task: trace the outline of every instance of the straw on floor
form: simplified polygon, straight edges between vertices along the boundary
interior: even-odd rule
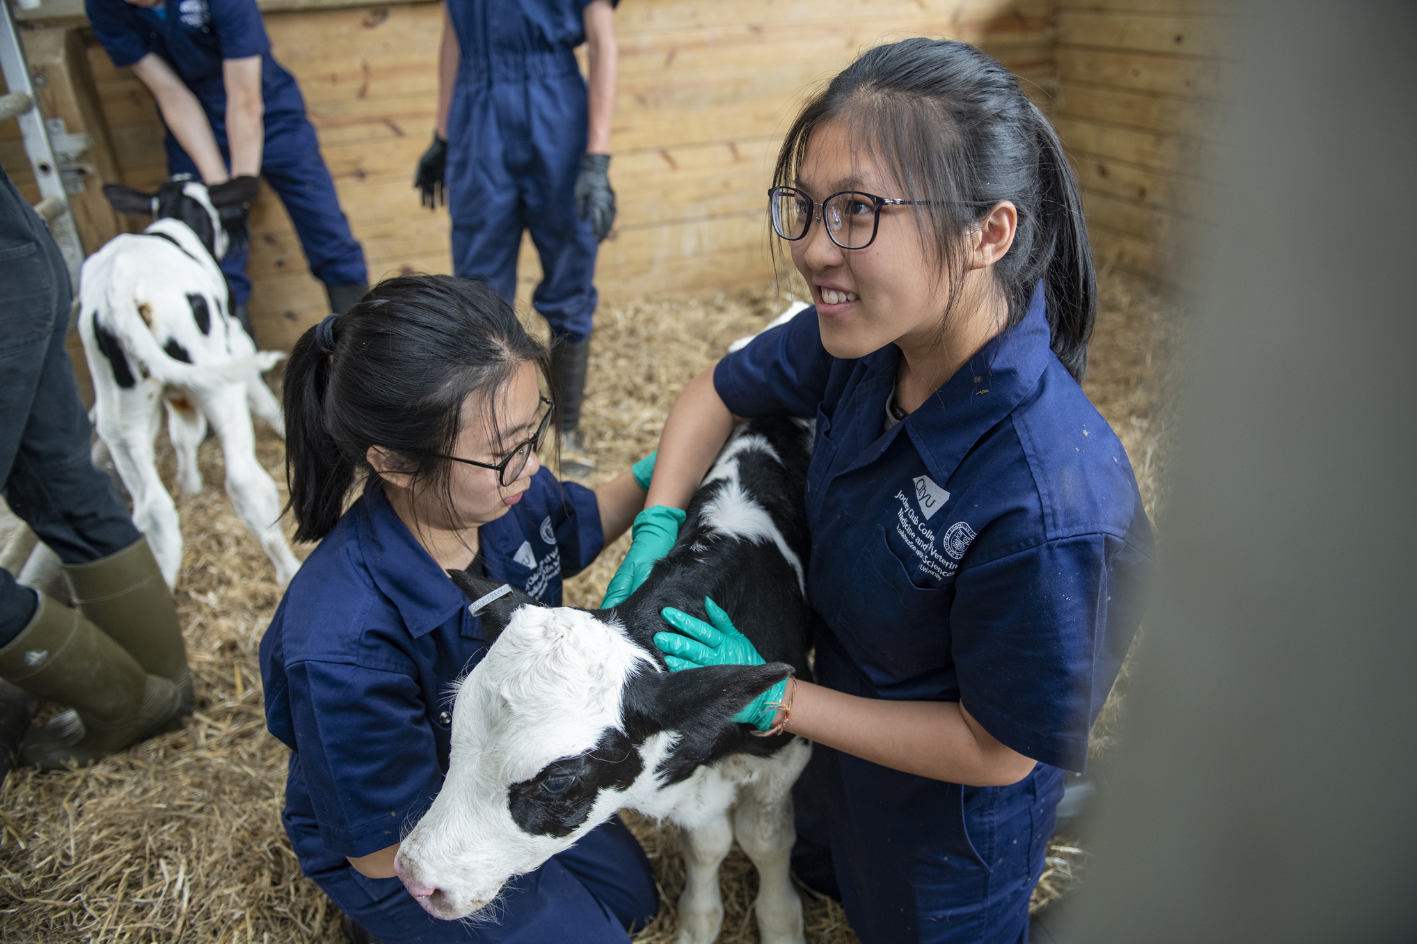
[[[84,770],[49,774],[14,771],[0,794],[0,941],[208,942],[226,944],[341,941],[336,910],[301,872],[279,823],[288,751],[265,731],[256,647],[279,599],[269,562],[235,515],[222,489],[222,456],[215,441],[200,449],[205,491],[177,498],[187,547],[176,595],[198,688],[198,708],[181,728]],[[786,305],[779,295],[766,291],[756,294],[607,303],[600,310],[583,425],[601,477],[608,477],[654,448],[664,416],[684,383],[720,355],[732,339],[757,331]],[[1103,278],[1103,306],[1093,347],[1087,392],[1123,438],[1153,517],[1164,503],[1180,315],[1147,286],[1120,275]],[[635,941],[658,944],[674,939],[674,904],[684,879],[676,831],[627,814],[654,861],[664,903],[659,917]],[[723,866],[724,944],[744,944],[758,940],[751,910],[757,877],[737,849]],[[1053,901],[1079,879],[1086,852],[1068,837],[1056,837],[1033,905]],[[843,944],[856,941],[838,904],[803,892],[810,943]],[[623,538],[567,587],[566,603],[593,606],[628,544]],[[1095,731],[1095,750],[1108,750],[1118,735],[1125,674]],[[283,444],[268,431],[260,431],[258,455],[282,481]],[[162,461],[165,480],[172,486],[175,466],[168,448]]]

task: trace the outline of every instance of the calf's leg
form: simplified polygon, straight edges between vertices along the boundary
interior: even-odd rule
[[[247,403],[252,412],[266,423],[283,439],[286,435],[282,408],[272,392],[258,374],[254,374],[246,383],[247,393]]]
[[[724,917],[719,882],[719,868],[730,849],[733,839],[733,832],[726,808],[693,828],[684,828],[680,835],[686,870],[686,884],[678,903],[679,932],[676,944],[711,944],[717,937]]]
[[[259,540],[275,567],[278,584],[285,587],[299,568],[299,561],[293,554],[279,525],[280,512],[279,495],[275,483],[257,461],[254,452],[254,435],[246,400],[246,386],[240,382],[226,385],[205,397],[201,406],[221,439],[226,469],[226,490],[244,524]]]
[[[805,944],[801,903],[790,877],[790,857],[795,838],[791,789],[810,756],[810,746],[798,739],[774,756],[761,762],[763,768],[758,777],[740,786],[734,820],[734,836],[758,871],[759,888],[755,909],[761,944]]]
[[[205,435],[207,426],[205,418],[188,397],[180,393],[165,399],[168,422],[169,437],[173,445],[177,461],[178,483],[185,494],[198,494],[202,487],[202,479],[198,464],[198,448]]]
[[[119,392],[111,402],[100,401],[95,411],[96,429],[105,443],[123,484],[133,501],[132,521],[147,538],[169,590],[175,585],[182,559],[183,541],[176,506],[157,473],[153,444],[159,428],[162,414],[154,396],[148,396],[143,386],[135,390]]]

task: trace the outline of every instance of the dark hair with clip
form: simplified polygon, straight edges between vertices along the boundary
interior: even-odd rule
[[[346,314],[329,317],[299,337],[285,372],[284,407],[287,429],[287,479],[298,541],[318,541],[334,527],[362,470],[367,486],[379,480],[366,463],[369,448],[376,445],[402,458],[421,487],[441,488],[450,503],[447,453],[469,418],[462,409],[469,397],[486,404],[487,416],[496,432],[495,402],[500,391],[523,364],[534,363],[544,380],[550,376],[547,349],[527,333],[510,305],[483,284],[448,276],[412,276],[383,280]]]
[[[1011,201],[1018,210],[1017,232],[1009,251],[993,266],[995,278],[1008,303],[1010,328],[1024,317],[1035,285],[1043,281],[1054,353],[1080,382],[1086,370],[1087,346],[1096,316],[1095,275],[1077,181],[1051,123],[1021,91],[1014,76],[992,57],[966,43],[914,38],[868,50],[807,104],[786,135],[773,173],[776,186],[795,186],[815,130],[829,123],[842,121],[855,142],[892,174],[900,192],[888,196],[929,202],[912,208],[922,240],[940,264],[940,276],[949,278],[951,310],[957,301],[964,269],[963,236],[1001,201]]]

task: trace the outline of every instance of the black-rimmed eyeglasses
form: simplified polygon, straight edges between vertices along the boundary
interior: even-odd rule
[[[881,208],[885,206],[928,205],[935,201],[886,198],[859,191],[846,191],[835,193],[816,205],[803,191],[788,187],[775,187],[769,191],[772,226],[779,237],[791,241],[799,240],[807,234],[814,216],[814,209],[820,207],[830,240],[842,249],[864,249],[872,243],[877,233]]]
[[[518,444],[507,456],[497,463],[489,463],[466,459],[449,455],[438,455],[438,457],[482,468],[494,470],[498,473],[499,484],[503,487],[507,487],[517,480],[525,468],[532,453],[538,450],[549,426],[553,411],[549,408],[542,418],[532,436]],[[540,397],[540,402],[548,407],[554,406],[553,401],[545,397]]]

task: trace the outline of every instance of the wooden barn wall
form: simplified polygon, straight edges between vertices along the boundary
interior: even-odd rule
[[[1054,87],[1055,0],[625,0],[615,15],[620,58],[611,176],[620,208],[615,231],[602,246],[597,280],[604,298],[621,299],[651,293],[762,285],[771,275],[764,208],[771,164],[778,143],[804,94],[845,66],[862,48],[909,35],[942,35],[978,43],[1005,62],[1045,104]],[[430,2],[328,9],[286,0],[262,2],[276,57],[296,76],[356,237],[363,243],[373,278],[405,271],[450,272],[447,212],[421,209],[411,183],[416,161],[430,139],[434,117],[441,8]],[[262,346],[286,348],[326,310],[323,289],[309,274],[290,221],[275,196],[265,190],[253,209],[252,310]],[[79,33],[123,183],[153,188],[165,174],[161,127],[150,95],[128,69],[117,70],[85,29]],[[0,123],[0,160],[31,198],[37,199],[13,122]],[[528,240],[521,257],[518,294],[525,302],[539,277],[539,265]]]
[[[1212,198],[1217,154],[1217,104],[1225,77],[1227,45],[1234,8],[1220,0],[1058,0],[1056,57],[1058,86],[1052,117],[1080,175],[1089,230],[1099,266],[1120,265],[1168,284],[1184,277],[1191,237],[1204,220]]]

